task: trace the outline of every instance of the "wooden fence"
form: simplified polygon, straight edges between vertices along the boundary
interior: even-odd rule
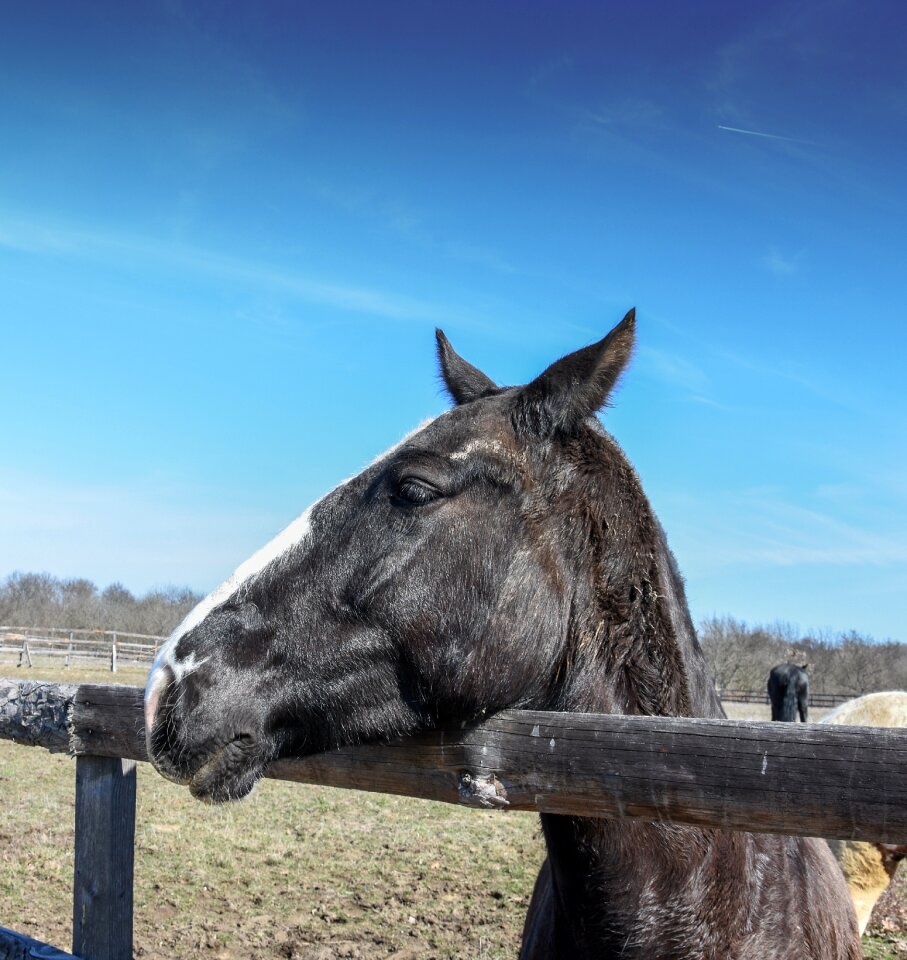
[[[760,691],[731,689],[717,690],[722,701],[731,702],[766,704],[770,703],[767,690]],[[809,691],[809,706],[819,708],[832,708],[861,694],[851,693],[837,693],[815,692]]]
[[[0,661],[15,662],[17,666],[33,667],[36,660],[43,662],[45,658],[63,660],[63,666],[68,667],[77,662],[106,662],[112,672],[116,672],[119,662],[149,667],[157,650],[166,638],[162,636],[113,631],[59,628],[31,628],[0,626]]]
[[[669,820],[690,825],[773,833],[901,842],[907,837],[907,730],[781,723],[508,711],[472,728],[442,731],[384,744],[342,749],[300,760],[273,762],[267,775],[281,779],[405,795],[477,807],[575,815]],[[0,959],[39,956],[93,960],[126,960],[132,956],[132,880],[135,809],[135,761],[146,760],[140,687],[0,680],[0,737],[76,756],[76,789],[73,954],[32,952],[36,942],[0,928]]]

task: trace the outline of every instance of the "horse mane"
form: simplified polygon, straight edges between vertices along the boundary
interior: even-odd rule
[[[578,544],[587,573],[578,575],[565,647],[556,674],[563,681],[555,709],[565,709],[651,715],[723,715],[688,611],[683,582],[661,526],[646,497],[636,473],[616,441],[595,421],[564,441],[567,481],[556,505],[564,528],[562,542]]]

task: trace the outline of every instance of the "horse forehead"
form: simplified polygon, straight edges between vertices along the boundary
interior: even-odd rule
[[[475,455],[496,455],[502,457],[507,457],[513,453],[501,440],[493,438],[474,438],[466,441],[463,445],[449,453],[449,457],[454,460],[466,460]]]
[[[453,408],[427,424],[410,439],[415,445],[423,445],[455,460],[464,460],[473,455],[496,455],[510,460],[521,455],[521,449],[506,412],[496,396]]]

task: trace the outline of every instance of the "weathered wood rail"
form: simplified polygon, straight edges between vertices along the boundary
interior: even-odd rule
[[[268,776],[294,781],[391,793],[480,807],[603,817],[634,817],[737,830],[901,842],[907,837],[907,730],[716,720],[507,711],[471,728],[441,731],[383,744],[348,748],[300,760],[281,760],[271,765]],[[76,851],[74,954],[88,960],[120,960],[131,955],[132,824],[134,819],[135,761],[145,760],[141,688],[0,680],[0,737],[77,756]]]

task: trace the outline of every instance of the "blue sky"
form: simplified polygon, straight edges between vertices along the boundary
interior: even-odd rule
[[[0,39],[0,396],[4,417],[0,489],[0,577],[18,569],[120,582],[137,591],[172,582],[205,592],[321,494],[445,404],[434,370],[432,328],[441,325],[460,352],[502,383],[526,382],[556,357],[600,337],[632,305],[639,309],[639,350],[606,422],[636,466],[686,576],[694,618],[715,614],[907,640],[907,391],[904,386],[907,223],[907,7],[889,2],[637,3],[169,3],[7,4]]]

